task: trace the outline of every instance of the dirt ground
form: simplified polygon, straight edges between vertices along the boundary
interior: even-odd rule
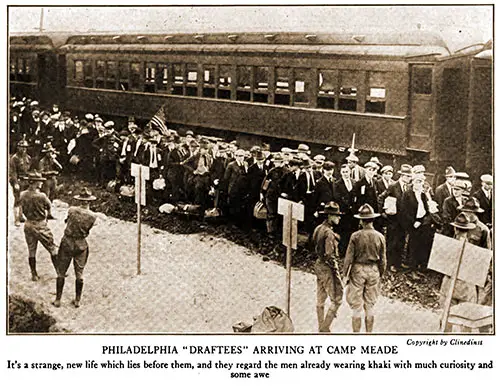
[[[18,295],[36,302],[45,312],[57,321],[52,330],[58,332],[83,333],[171,333],[191,332],[202,333],[231,333],[233,324],[239,321],[249,322],[267,306],[274,305],[285,309],[285,269],[274,261],[264,261],[264,256],[225,239],[203,234],[179,235],[142,225],[142,274],[137,275],[137,224],[101,215],[88,238],[90,254],[84,275],[85,279],[81,307],[76,310],[71,304],[74,294],[74,273],[70,267],[60,309],[54,308],[51,303],[55,296],[55,273],[48,253],[40,246],[37,254],[38,270],[41,281],[31,282],[23,229],[14,227],[12,217],[9,221],[9,294]],[[439,313],[396,300],[381,297],[376,308],[375,332],[409,333],[438,331]],[[308,333],[317,331],[315,308],[315,275],[294,268],[292,272],[291,316],[296,332]],[[68,204],[55,200],[53,213],[57,220],[48,221],[57,244],[62,237]],[[350,332],[350,311],[344,303],[332,327],[334,333]]]

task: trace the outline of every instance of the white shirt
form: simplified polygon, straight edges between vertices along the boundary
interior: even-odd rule
[[[344,181],[344,183],[346,187],[349,192],[352,190],[352,181],[349,179],[343,179]]]
[[[423,193],[420,191],[414,191],[418,204],[416,218],[419,219],[423,218],[426,214],[425,206],[424,205],[421,194]]]

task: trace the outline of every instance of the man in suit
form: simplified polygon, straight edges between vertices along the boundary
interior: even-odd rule
[[[454,228],[450,225],[460,212],[457,208],[462,205],[465,191],[469,185],[467,181],[461,180],[456,180],[452,189],[452,195],[444,200],[443,204],[443,208],[441,214],[443,224],[442,233],[447,236],[453,237],[454,233]]]
[[[319,178],[316,184],[315,199],[315,211],[319,211],[323,209],[325,204],[332,201],[335,201],[334,194],[334,185],[336,182],[333,176],[334,168],[333,162],[327,161],[323,165],[323,177]]]
[[[247,194],[246,184],[247,180],[247,165],[244,160],[245,156],[245,152],[242,148],[235,151],[235,160],[229,163],[226,168],[224,176],[224,185],[226,188],[226,192],[228,200],[228,205],[229,215],[236,219],[240,220],[239,215],[244,212],[246,202],[245,201]]]
[[[364,175],[365,175],[365,171],[362,167],[358,166],[359,158],[352,153],[347,157],[346,156],[347,165],[349,166],[351,173],[350,178],[355,182],[359,181],[359,180],[363,179]]]
[[[341,212],[346,213],[341,219],[338,228],[338,233],[340,234],[339,251],[340,255],[344,257],[351,234],[357,229],[357,220],[354,219],[352,215],[352,195],[354,182],[351,179],[351,170],[347,164],[343,164],[340,169],[341,178],[334,184],[333,193],[334,201],[339,204]]]
[[[489,174],[485,174],[480,177],[481,179],[481,188],[473,194],[473,197],[477,198],[479,202],[480,206],[484,211],[484,212],[478,215],[479,219],[491,229],[492,225],[492,211],[493,189],[493,176]]]
[[[282,155],[279,153],[274,156],[273,161],[274,167],[270,169],[270,170],[262,183],[261,189],[261,193],[263,197],[267,211],[266,225],[268,234],[272,237],[278,233],[279,227],[278,225],[279,221],[279,217],[277,212],[278,200],[281,194],[283,177],[287,171],[284,165],[284,161]]]
[[[445,171],[445,175],[446,181],[442,184],[437,187],[435,194],[434,199],[438,205],[439,212],[443,212],[442,211],[444,200],[452,195],[452,191],[453,185],[456,179],[455,175],[456,173],[452,166],[448,166]]]
[[[266,175],[265,164],[264,166],[265,156],[261,150],[256,150],[253,155],[253,163],[248,169],[248,200],[247,215],[249,218],[250,222],[252,222],[253,216],[253,210],[255,206],[259,200],[262,183]]]
[[[401,268],[406,236],[406,232],[401,210],[397,209],[401,207],[401,202],[404,192],[409,190],[412,174],[412,167],[407,164],[402,164],[398,173],[400,176],[398,180],[389,186],[389,188],[379,196],[384,209],[387,221],[387,254],[388,266],[393,272]],[[387,197],[390,197],[396,200],[395,206],[391,207],[384,205]]]
[[[409,234],[409,261],[412,268],[416,268],[422,270],[426,269],[432,246],[436,225],[429,211],[428,196],[424,191],[424,187],[425,177],[421,174],[414,174],[412,178],[412,188],[404,192],[401,201],[398,205],[397,209],[401,214],[401,218],[405,227]]]
[[[381,178],[379,178],[375,181],[375,185],[378,193],[379,195],[386,191],[389,187],[391,185],[395,182],[392,178],[393,176],[393,167],[389,165],[385,165],[387,166],[383,166],[380,172],[381,174]]]
[[[300,167],[303,161],[293,158],[288,161],[289,171],[284,175],[282,185],[282,196],[287,199],[297,202],[301,201],[299,189],[299,179],[301,172]]]
[[[361,205],[368,204],[378,213],[379,212],[378,207],[378,196],[376,188],[375,183],[374,177],[377,171],[378,167],[374,162],[369,161],[364,165],[365,173],[364,177],[355,183],[353,189],[353,205],[352,203],[353,210],[356,214]]]

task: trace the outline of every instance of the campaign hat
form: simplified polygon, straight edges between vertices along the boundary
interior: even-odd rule
[[[380,215],[374,211],[373,207],[368,204],[363,204],[359,209],[357,214],[354,215],[355,218],[362,219],[373,219],[379,217]]]
[[[476,226],[475,224],[471,222],[468,216],[463,212],[462,212],[457,215],[457,216],[454,221],[454,222],[449,223],[453,226],[460,229],[470,230],[475,228]]]
[[[331,201],[327,203],[326,203],[323,209],[324,210],[322,210],[318,212],[319,214],[336,215],[342,215],[346,213],[341,212],[340,209],[339,204],[335,202]]]
[[[87,187],[83,187],[78,195],[75,195],[74,198],[78,200],[85,201],[92,201],[97,199],[91,192]]]
[[[457,209],[464,212],[481,213],[485,212],[484,211],[480,206],[479,200],[477,198],[473,197],[468,197]]]

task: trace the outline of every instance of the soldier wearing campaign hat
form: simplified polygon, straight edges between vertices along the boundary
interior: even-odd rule
[[[60,243],[60,247],[55,261],[55,265],[57,274],[56,287],[56,298],[52,304],[56,307],[60,307],[66,274],[70,264],[73,261],[75,273],[75,297],[72,303],[75,308],[80,307],[80,304],[84,281],[83,278],[83,272],[88,260],[89,252],[88,245],[86,238],[96,221],[97,217],[90,209],[90,202],[97,199],[87,188],[83,188],[78,195],[73,197],[79,202],[80,206],[71,206],[68,211],[64,233]]]
[[[41,191],[46,194],[50,201],[52,202],[55,197],[56,190],[57,184],[57,175],[64,169],[57,159],[58,151],[52,146],[51,142],[47,142],[43,147],[41,151],[43,155],[40,161],[37,169],[42,173],[42,176],[46,178],[46,180],[43,185]],[[49,215],[49,219],[52,217]]]
[[[340,275],[338,242],[339,236],[335,234],[332,228],[339,224],[342,213],[338,204],[331,201],[324,205],[324,209],[319,213],[328,216],[323,222],[315,228],[312,236],[312,240],[317,258],[314,266],[314,270],[317,278],[317,295],[316,306],[319,332],[330,332],[330,328],[331,324],[337,315],[338,308],[342,305],[343,289],[342,280]],[[325,300],[330,297],[330,306],[325,316]]]
[[[352,311],[352,326],[353,332],[360,332],[362,323],[362,317],[364,313],[366,333],[372,333],[374,325],[374,308],[379,294],[380,278],[384,275],[387,263],[386,258],[386,244],[384,236],[373,228],[373,221],[380,216],[369,204],[363,204],[359,209],[355,217],[359,219],[362,229],[353,233],[350,239],[345,258],[343,268],[343,277],[347,283],[346,299]]]
[[[14,196],[14,214],[15,226],[20,226],[20,223],[23,219],[22,208],[20,204],[20,195],[26,186],[25,182],[23,179],[27,174],[31,167],[32,160],[27,151],[29,144],[27,140],[23,137],[22,141],[18,141],[16,153],[11,156],[9,160],[9,167],[8,171],[9,177],[9,182],[13,190]]]
[[[38,242],[40,242],[49,253],[54,264],[57,253],[57,248],[54,242],[53,234],[47,225],[47,217],[51,210],[51,205],[50,201],[46,195],[40,191],[42,184],[46,179],[39,172],[29,172],[24,178],[28,181],[29,185],[28,189],[22,192],[20,196],[20,204],[26,217],[26,222],[24,228],[25,237],[28,248],[28,260],[31,272],[32,281],[37,281],[39,278],[36,267],[36,255]]]

